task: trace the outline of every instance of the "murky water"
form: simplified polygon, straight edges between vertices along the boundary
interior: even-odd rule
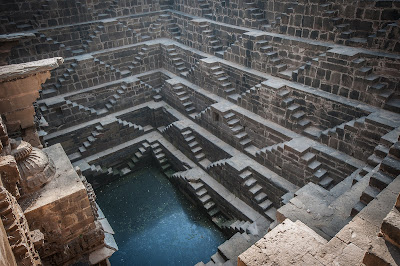
[[[97,202],[109,221],[115,232],[114,236],[119,247],[119,251],[110,258],[111,265],[193,265],[199,261],[208,262],[211,256],[217,251],[217,247],[224,242],[226,238],[211,221],[182,195],[156,167],[149,167],[96,190]]]

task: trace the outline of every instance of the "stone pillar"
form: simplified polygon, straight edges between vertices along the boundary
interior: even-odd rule
[[[42,85],[50,76],[50,70],[58,67],[63,61],[62,57],[47,59],[21,64],[9,65],[0,67],[0,114],[2,114],[9,134],[14,134],[21,135],[24,139],[28,139],[33,146],[40,146],[40,141],[36,131],[34,120],[35,110],[33,104],[39,96],[39,91]]]

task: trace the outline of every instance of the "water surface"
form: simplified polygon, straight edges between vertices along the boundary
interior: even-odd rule
[[[98,204],[104,213],[115,232],[114,237],[120,249],[110,259],[111,265],[193,265],[200,261],[208,262],[211,256],[217,251],[217,247],[227,239],[211,221],[182,195],[155,166],[151,166],[113,182],[96,190]]]

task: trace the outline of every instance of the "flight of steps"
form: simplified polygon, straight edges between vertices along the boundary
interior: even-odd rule
[[[286,79],[291,80],[291,76],[290,79],[284,75],[284,74],[287,69],[288,69],[288,65],[284,63],[282,59],[279,55],[277,51],[274,51],[274,47],[269,44],[269,41],[265,40],[260,40],[255,42],[255,50],[260,52],[262,55],[264,59],[263,60],[269,65],[271,74],[280,76],[281,77]]]
[[[400,167],[399,169],[400,161],[400,142],[396,142],[395,144],[390,147],[389,152],[379,165],[379,170],[371,176],[369,181],[369,185],[363,192],[358,203],[352,208],[351,213],[352,217],[356,215],[375,198],[383,190],[400,174]]]
[[[180,29],[173,18],[168,14],[161,14],[157,20],[157,21],[163,28],[164,26],[166,30],[169,34],[171,38],[172,39],[178,41],[180,40],[181,33]]]
[[[137,55],[137,56],[134,57],[134,59],[128,67],[127,69],[121,70],[120,69],[121,77],[123,77],[124,78],[133,75],[131,74],[135,74],[139,73],[140,69],[140,67],[143,63],[143,61],[147,54],[149,49],[145,47],[141,47],[140,53],[139,51]]]
[[[106,109],[111,112],[115,111],[116,108],[115,108],[118,104],[118,103],[123,97],[124,94],[127,89],[127,86],[125,85],[121,85],[119,89],[116,90],[116,93],[111,96],[110,96],[108,101],[105,105]]]
[[[202,148],[198,142],[197,142],[194,134],[192,130],[188,129],[183,129],[181,133],[185,140],[189,148],[197,162],[205,169],[211,162],[207,159],[205,154],[203,153]]]
[[[152,152],[162,170],[165,175],[170,179],[175,172],[172,168],[172,166],[166,156],[162,149],[161,145],[157,142],[156,142],[152,144],[151,145]]]
[[[375,167],[382,162],[389,152],[390,147],[387,147],[387,146],[383,144],[378,144],[374,149],[374,151],[372,155],[368,157],[367,161],[368,165],[374,168]]]
[[[249,19],[254,20],[257,22],[254,26],[254,24],[245,25],[248,26],[257,27],[257,28],[261,25],[263,25],[268,24],[268,20],[265,19],[265,16],[264,11],[257,7],[257,1],[253,0],[245,0],[244,4],[245,12],[244,17],[245,17]]]
[[[92,146],[93,142],[94,142],[104,133],[104,129],[101,125],[97,125],[95,128],[87,138],[78,149],[79,151],[68,156],[71,162],[74,162],[92,153],[92,151],[88,151],[89,147]]]
[[[231,130],[234,137],[239,143],[242,149],[248,152],[254,156],[258,148],[254,146],[251,139],[246,132],[244,127],[240,124],[240,120],[236,115],[236,114],[230,111],[229,111],[223,116],[225,121]]]
[[[244,169],[239,175],[243,183],[243,187],[245,187],[248,191],[252,197],[252,200],[255,204],[257,206],[256,209],[258,211],[269,220],[272,222],[276,219],[276,209],[273,204],[268,198],[267,194],[262,191],[262,186],[258,184],[257,180],[254,177],[251,171]]]
[[[312,172],[313,172],[311,179],[313,182],[326,189],[326,190],[330,190],[335,184],[333,179],[330,177],[328,172],[323,166],[317,159],[315,154],[311,152],[308,152],[301,157],[301,161],[306,164],[307,164],[307,169]]]
[[[177,52],[175,48],[168,48],[167,51],[168,55],[168,59],[171,61],[172,65],[177,72],[178,72],[180,76],[185,77],[186,77],[188,73],[188,69],[186,68],[185,63],[181,57]]]
[[[41,92],[41,96],[43,99],[48,98],[64,93],[65,92],[61,91],[61,87],[65,84],[73,82],[73,78],[72,78],[76,73],[76,69],[78,65],[76,60],[73,60],[66,69],[65,72],[60,75],[58,75],[56,80],[52,85],[48,86],[47,85],[47,84],[42,87],[44,87]]]
[[[213,19],[213,15],[212,10],[210,7],[210,5],[207,0],[197,0],[198,5],[201,10],[201,16],[203,16],[207,18],[212,20]]]
[[[222,87],[223,93],[224,95],[229,98],[230,97],[234,97],[236,100],[239,95],[236,91],[233,84],[229,81],[230,79],[229,75],[223,70],[221,66],[217,65],[211,67],[211,73],[212,77],[216,82],[221,89]]]
[[[249,227],[252,223],[248,221],[246,221],[234,219],[235,220],[229,220],[222,224],[221,228],[224,232],[228,232],[231,235],[233,235],[238,232],[242,233],[247,231]]]
[[[388,89],[388,84],[384,82],[383,77],[374,73],[373,67],[368,66],[368,59],[364,58],[357,58],[353,59],[351,63],[354,68],[354,75],[362,77],[364,81],[367,86],[366,90],[370,93],[375,94],[384,101],[386,101],[392,96],[393,92],[392,90]]]
[[[69,101],[71,100],[67,100],[65,101],[67,105],[73,108],[76,107],[82,112],[90,116],[93,116],[102,115],[108,112],[107,111],[106,109],[99,109],[97,110],[93,108],[84,106],[75,102]]]
[[[223,47],[219,39],[215,36],[213,31],[210,27],[210,23],[205,21],[206,22],[201,22],[199,25],[201,32],[203,36],[203,40],[205,40],[208,46],[207,48],[207,52],[214,53],[220,52],[223,48]]]
[[[143,127],[141,126],[127,121],[117,118],[116,120],[120,126],[120,129],[118,130],[130,129],[142,131],[144,131]]]
[[[285,113],[286,117],[292,124],[292,130],[298,130],[306,135],[310,137],[315,138],[315,136],[308,134],[307,129],[311,129],[314,128],[312,121],[307,118],[306,114],[301,106],[297,104],[291,94],[291,89],[283,88],[278,91],[276,95],[280,102],[280,107],[286,109]]]
[[[374,48],[386,49],[390,52],[394,50],[396,45],[399,41],[398,39],[396,40],[395,38],[391,38],[391,36],[395,36],[396,32],[400,32],[400,22],[398,19],[397,21],[390,23],[387,24],[382,28],[367,37],[369,47]]]
[[[182,84],[177,84],[173,86],[172,90],[173,92],[179,100],[188,115],[194,117],[197,113],[196,114],[196,109],[193,102],[191,101],[190,97],[185,89]]]

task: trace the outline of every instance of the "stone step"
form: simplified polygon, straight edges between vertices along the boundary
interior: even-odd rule
[[[205,154],[204,153],[200,153],[196,155],[195,156],[198,161],[204,160],[203,159],[205,158]]]
[[[316,180],[321,180],[328,175],[328,173],[326,169],[321,168],[319,169],[314,173],[314,178],[315,176]]]
[[[328,176],[324,176],[326,177],[322,178],[321,182],[320,180],[318,184],[322,187],[326,189],[330,189],[328,188],[333,185],[334,182],[333,179]]]
[[[309,170],[314,171],[316,171],[322,167],[322,165],[319,161],[315,160],[313,161],[307,166]]]
[[[246,138],[242,140],[239,142],[243,147],[246,147],[250,145],[252,141],[250,138]]]
[[[273,206],[272,202],[268,199],[266,200],[264,200],[261,204],[260,202],[259,206],[263,211],[269,210],[268,209]]]
[[[256,196],[254,198],[256,202],[256,203],[260,203],[267,199],[268,199],[267,194],[266,194],[263,192],[260,193]]]
[[[257,182],[257,180],[253,177],[248,178],[244,183],[244,186],[248,187],[249,188],[250,188],[256,184]]]
[[[202,151],[202,148],[199,146],[196,147],[191,150],[193,154],[197,155],[198,154]]]
[[[252,195],[255,196],[259,193],[261,192],[262,188],[259,184],[254,185],[250,190],[249,190]]]
[[[370,186],[377,188],[380,190],[382,190],[386,188],[388,184],[390,184],[393,180],[392,178],[381,171],[378,171],[371,176],[369,184],[370,184]]]
[[[243,181],[244,179],[244,181],[249,179],[252,175],[252,172],[248,170],[246,170],[242,172],[239,176]]]
[[[232,127],[239,124],[240,122],[240,120],[236,118],[231,120],[230,120],[226,123],[231,127]]]
[[[374,199],[376,198],[376,197],[380,192],[380,190],[374,187],[368,186],[367,187],[364,191],[363,191],[361,196],[360,199],[361,202],[367,205],[368,204]]]
[[[200,197],[205,196],[203,195],[207,194],[207,190],[204,188],[203,188],[198,191],[196,193],[197,196]]]
[[[206,194],[201,197],[199,199],[203,205],[204,205],[209,202],[211,201],[211,196],[207,194]]]

